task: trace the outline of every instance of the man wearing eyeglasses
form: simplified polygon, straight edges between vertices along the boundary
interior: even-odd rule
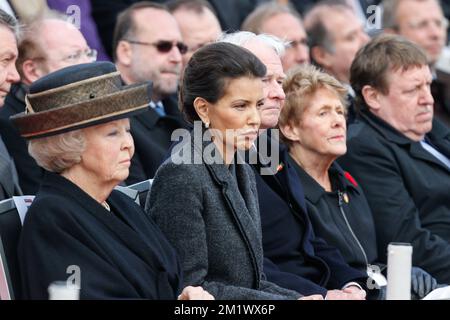
[[[435,116],[450,126],[450,85],[450,81],[445,82],[444,78],[449,78],[450,75],[435,69],[436,63],[441,55],[446,44],[447,36],[448,21],[444,16],[442,8],[438,0],[385,0],[382,2],[383,8],[383,27],[386,32],[393,33],[401,35],[420,46],[426,52],[429,64],[433,74],[432,93],[435,103]]]
[[[9,120],[9,116],[25,111],[24,99],[29,87],[33,82],[50,73],[70,65],[91,62],[96,60],[96,51],[89,48],[81,32],[73,25],[62,18],[44,18],[36,21],[26,27],[18,48],[19,54],[16,65],[22,82],[13,85],[5,100],[5,105],[0,111],[0,133],[10,154],[15,160],[20,186],[25,194],[35,194],[45,171],[37,165],[34,159],[29,156],[26,142],[19,134],[17,130]]]
[[[136,3],[119,14],[117,19],[113,41],[113,57],[118,69],[121,73],[123,81],[128,84],[150,81],[154,82],[152,96],[147,112],[137,115],[131,119],[131,132],[134,139],[135,150],[130,169],[130,174],[126,182],[128,184],[136,183],[153,177],[158,167],[162,163],[171,144],[171,135],[174,130],[185,126],[178,107],[175,95],[177,91],[182,68],[182,55],[186,53],[188,49],[184,43],[176,20],[168,10],[166,6],[145,1]]]

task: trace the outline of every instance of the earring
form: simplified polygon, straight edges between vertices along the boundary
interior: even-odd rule
[[[205,122],[204,124],[206,129],[207,128],[208,130],[209,126],[209,122]]]

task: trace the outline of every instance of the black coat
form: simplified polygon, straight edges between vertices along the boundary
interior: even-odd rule
[[[80,271],[80,299],[176,299],[181,289],[181,268],[174,250],[152,220],[127,196],[117,191],[113,191],[107,200],[111,208],[110,213],[100,204],[71,182],[63,177],[49,172],[44,179],[41,188],[27,214],[19,242],[18,255],[25,299],[48,299],[47,288],[52,281],[66,281],[72,274],[67,272],[69,266],[77,266]]]
[[[333,187],[334,192],[326,192],[320,184],[316,181],[289,157],[289,161],[296,171],[304,187],[305,194],[308,212],[310,218],[316,235],[322,238],[331,245],[339,249],[344,258],[348,264],[355,268],[366,271],[368,264],[377,264],[377,245],[374,222],[371,211],[364,194],[362,190],[355,180],[336,163],[333,163],[329,170],[329,174]]]
[[[340,289],[347,283],[353,281],[358,282],[364,286],[367,277],[365,273],[350,267],[336,248],[330,246],[315,235],[306,208],[302,185],[295,171],[286,160],[286,153],[283,149],[280,154],[282,169],[274,175],[260,175],[260,164],[254,165],[260,206],[264,253],[266,258],[264,268],[268,280],[287,288],[295,290],[305,295],[314,294],[326,295],[326,291],[332,289]]]
[[[171,135],[174,130],[179,128],[183,128],[187,126],[186,122],[183,120],[176,101],[172,96],[162,101],[166,112],[166,116],[161,117],[157,112],[150,108],[145,112],[131,118],[131,133],[134,140],[135,150],[135,154],[132,159],[129,176],[126,181],[127,185],[139,182],[144,180],[153,178],[157,169],[163,162],[172,143],[171,139]]]
[[[397,131],[385,122],[368,111],[364,111],[359,121],[350,126],[348,133],[348,153],[337,161],[344,167],[349,170],[362,185],[374,217],[380,260],[385,263],[387,246],[391,242],[410,242],[413,246],[413,264],[426,270],[441,283],[450,283],[450,169],[422,147],[419,142],[412,141]],[[435,119],[432,130],[427,136],[440,152],[450,158],[450,130]]]
[[[17,84],[12,86],[10,93],[7,96],[5,100],[5,105],[0,110],[0,134],[11,156],[14,160],[19,179],[19,184],[24,194],[33,195],[37,193],[40,184],[44,175],[45,170],[38,166],[35,160],[28,154],[28,146],[26,140],[20,136],[18,129],[13,124],[10,120],[10,116],[20,113],[25,111],[25,104],[24,100],[25,92],[24,88]]]

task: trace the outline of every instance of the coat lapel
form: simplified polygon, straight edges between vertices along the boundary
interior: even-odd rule
[[[151,130],[155,126],[158,121],[160,117],[154,110],[149,107],[146,111],[136,116],[135,117],[136,120],[142,124],[146,128]]]
[[[450,159],[450,132],[449,128],[435,119],[433,122],[433,130],[426,135],[426,140],[430,143],[441,153],[445,156]],[[410,149],[410,153],[412,157],[426,161],[431,162],[441,167],[450,172],[450,168],[443,163],[433,155],[426,150],[417,142],[411,144]]]
[[[117,196],[110,196],[107,201],[109,202],[112,212],[109,212],[100,204],[71,182],[58,174],[47,173],[46,180],[46,184],[53,189],[54,184],[60,187],[58,192],[63,192],[73,199],[77,203],[93,216],[108,229],[122,240],[123,244],[138,256],[142,258],[148,265],[153,266],[156,270],[160,270],[160,260],[153,252],[146,243],[140,233],[138,228],[129,220],[128,215],[135,214],[130,212],[123,214],[123,210],[134,210],[133,207],[126,207],[122,204]]]
[[[256,275],[260,273],[258,262],[259,256],[262,255],[262,250],[260,246],[262,243],[261,232],[259,229],[260,224],[257,215],[259,212],[256,205],[256,200],[251,199],[252,192],[248,183],[248,179],[240,188],[243,190],[242,195],[237,184],[226,166],[222,164],[212,164],[207,166],[213,177],[220,185],[227,204],[237,224],[240,231],[248,245],[253,263],[256,271]],[[245,178],[242,174],[242,168],[236,168],[239,181],[244,182]],[[242,167],[242,165],[238,165],[238,167]]]
[[[448,171],[450,171],[450,168],[448,167],[438,159],[422,147],[419,142],[415,142],[417,143],[411,143],[409,152],[411,156],[411,157],[433,163],[434,164],[443,168]]]
[[[411,157],[432,163],[443,168],[447,171],[450,171],[448,167],[427,151],[421,146],[420,142],[415,142],[402,135],[388,124],[368,111],[364,111],[361,116],[380,134],[391,142],[396,144],[401,147],[406,148]],[[433,130],[426,135],[436,147],[439,148],[439,151],[448,157],[450,154],[450,138],[449,140],[450,132],[446,127],[438,121],[434,120],[433,123]]]
[[[280,154],[282,161],[282,166],[280,171],[276,175],[283,184],[287,186],[289,193],[294,199],[298,206],[305,212],[307,211],[306,206],[304,190],[296,171],[292,167],[290,162],[288,159],[288,154],[287,149],[282,149],[284,150],[280,150]]]
[[[251,256],[257,275],[261,274],[260,273],[258,261],[262,259],[262,241],[259,212],[259,208],[257,204],[256,193],[251,187],[251,182],[255,178],[250,176],[251,170],[246,164],[236,164],[236,170],[237,182],[234,178],[226,165],[214,163],[212,164],[205,164],[213,179],[219,184],[228,206],[249,248]],[[202,152],[198,145],[192,139],[193,143],[194,152]],[[208,141],[203,141],[203,150],[214,142]],[[239,163],[244,163],[241,158]],[[259,283],[259,279],[257,279],[256,283]]]
[[[111,209],[115,213],[108,213],[100,204],[96,210],[91,210],[92,213],[109,229],[120,238],[125,245],[138,256],[145,260],[148,265],[153,266],[156,270],[160,270],[162,264],[158,256],[155,255],[153,250],[149,247],[143,239],[143,235],[141,235],[140,230],[129,218],[127,214],[123,214],[123,205],[120,205],[116,198],[110,196],[108,199]],[[117,215],[111,218],[111,214]],[[128,210],[132,210],[131,206]]]

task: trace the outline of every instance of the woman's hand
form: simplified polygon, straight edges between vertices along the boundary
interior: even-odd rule
[[[182,293],[178,296],[178,300],[215,300],[215,298],[208,292],[201,287],[198,287],[188,286],[183,289]]]
[[[324,300],[322,295],[318,294],[315,295],[305,296],[304,296],[298,299],[299,300]]]
[[[366,294],[366,292],[356,287],[349,287],[342,290],[329,290],[327,293],[325,300],[365,300]]]
[[[342,290],[343,292],[348,294],[351,295],[351,300],[365,300],[367,295],[366,291],[359,288],[355,286],[350,286]]]

